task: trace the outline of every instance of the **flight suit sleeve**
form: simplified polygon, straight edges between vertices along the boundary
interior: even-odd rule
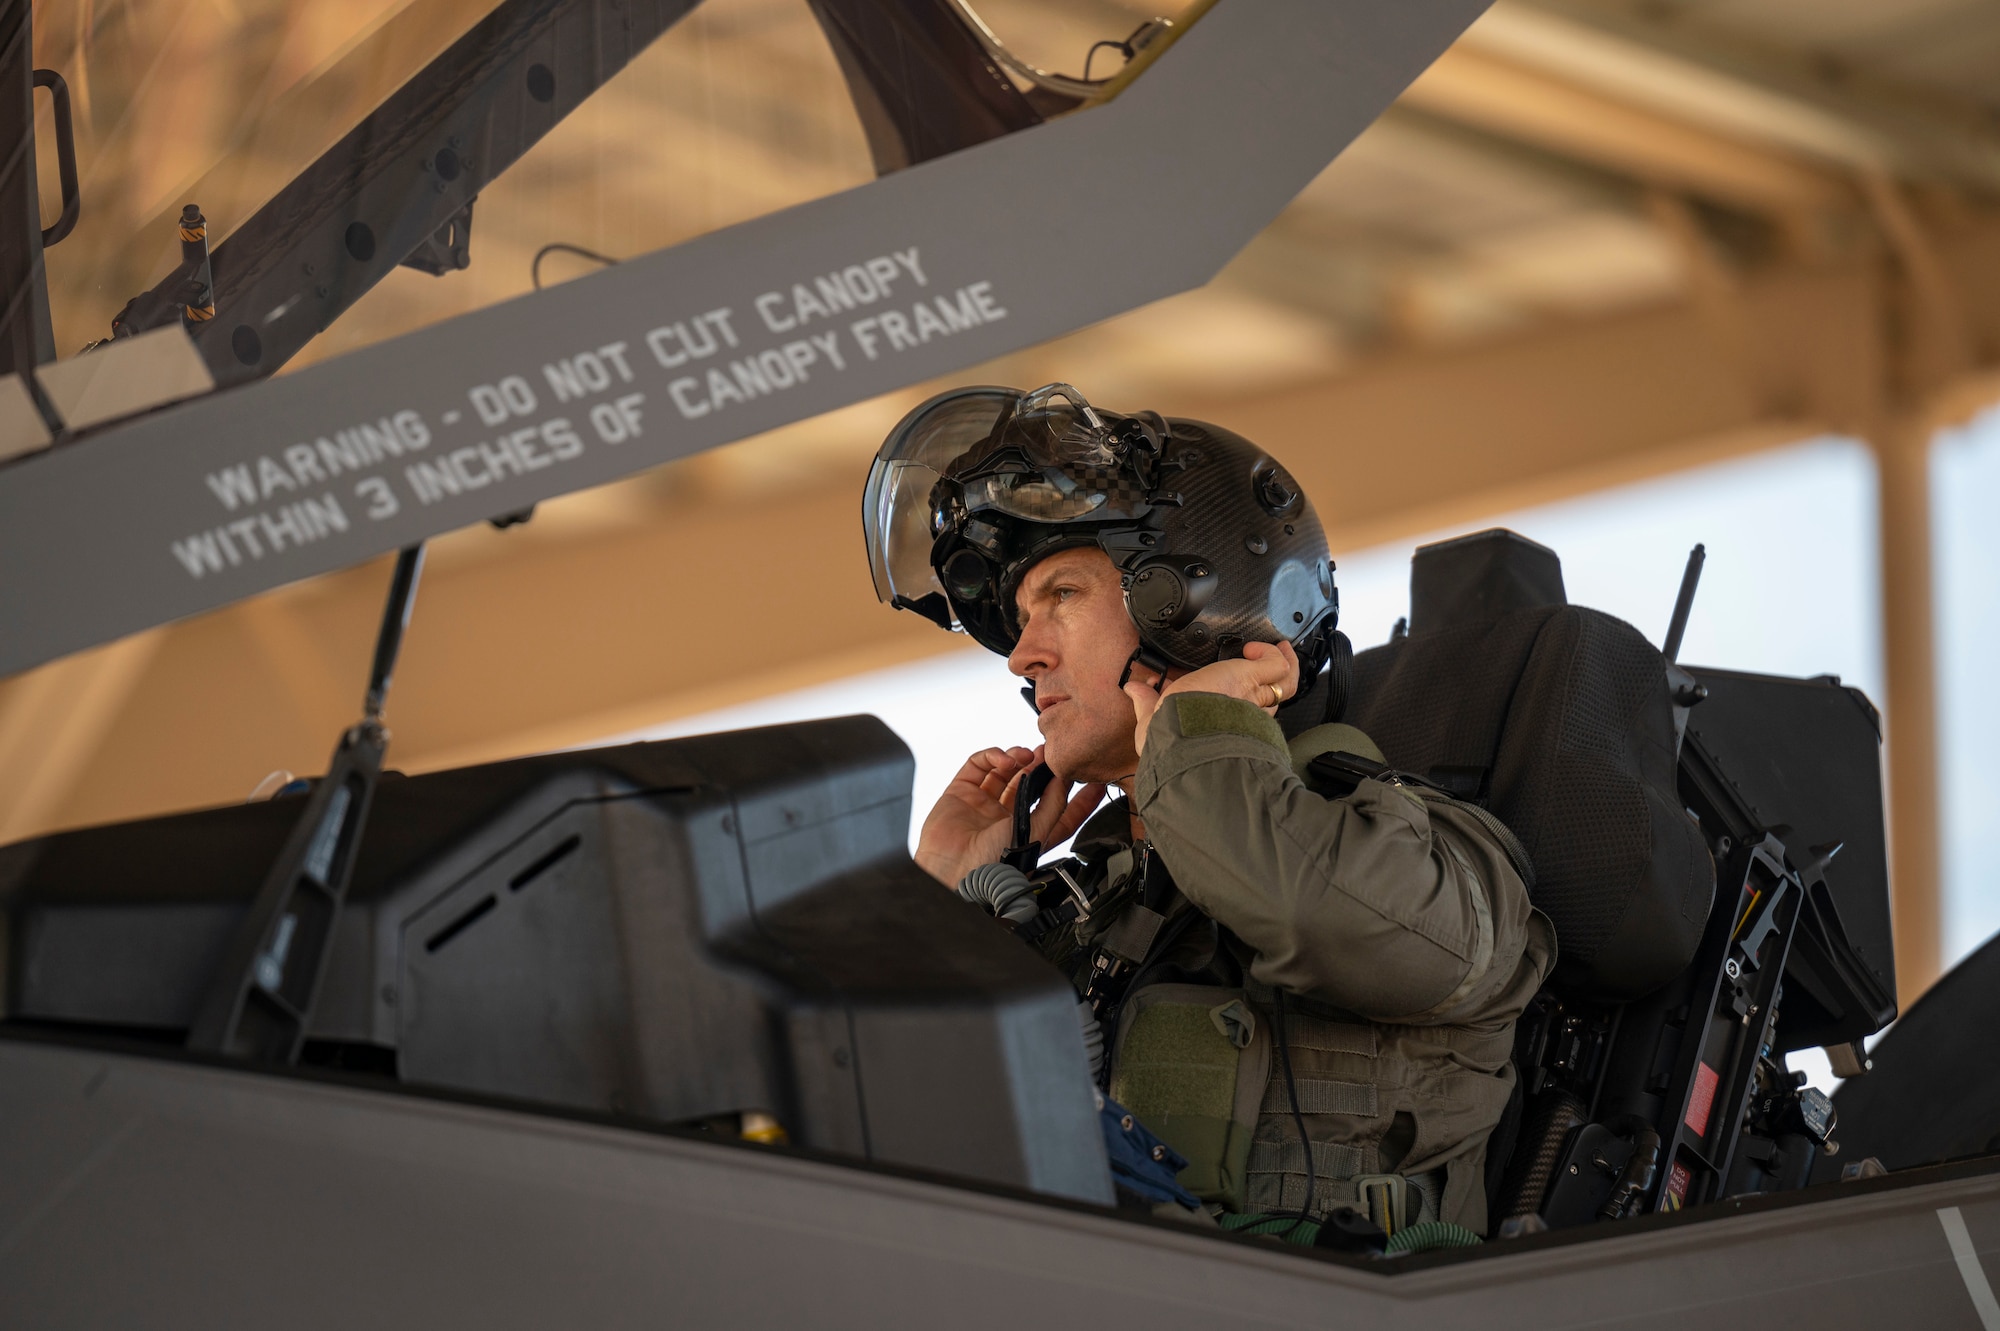
[[[1345,799],[1328,800],[1309,790],[1294,774],[1282,733],[1269,716],[1249,703],[1218,694],[1170,694],[1151,721],[1134,791],[1134,808],[1183,894],[1255,950],[1252,976],[1266,984],[1320,998],[1365,1018],[1413,1025],[1475,1021],[1510,988],[1524,951],[1531,910],[1524,885],[1502,849],[1477,836],[1437,834],[1432,818],[1447,815],[1402,786],[1367,779]]]

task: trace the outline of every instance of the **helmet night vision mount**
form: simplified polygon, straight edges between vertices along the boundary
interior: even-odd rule
[[[1028,568],[1059,550],[1096,545],[1116,564],[1141,645],[1135,660],[1158,670],[1195,668],[1240,655],[1245,642],[1290,640],[1301,658],[1301,679],[1309,685],[1328,664],[1351,654],[1338,630],[1338,598],[1325,533],[1300,487],[1279,463],[1249,441],[1214,424],[1144,412],[1125,415],[1094,409],[1075,388],[1059,382],[1028,392],[989,386],[959,388],[930,399],[903,418],[879,450],[867,484],[864,519],[877,597],[967,634],[996,654],[1010,654],[1020,635],[1013,596]]]

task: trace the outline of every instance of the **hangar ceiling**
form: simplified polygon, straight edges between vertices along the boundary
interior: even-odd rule
[[[1972,0],[1503,0],[1208,286],[956,377],[1027,385],[1066,378],[1109,406],[1207,415],[1243,429],[1296,467],[1320,500],[1340,549],[1837,428],[1871,438],[1882,456],[1899,878],[1913,938],[1925,934],[1922,883],[1936,874],[1923,444],[1931,425],[2000,397],[1983,374],[2000,345],[2000,11]],[[855,521],[861,476],[884,430],[935,384],[881,398],[544,506],[526,528],[466,530],[438,541],[392,709],[395,765],[420,770],[577,742],[952,646],[947,638],[874,605]],[[66,0],[36,4],[36,63],[63,71],[76,97],[85,219],[48,260],[58,349],[71,355],[170,265],[180,205],[199,200],[218,238],[491,6],[462,0],[192,0],[147,4]],[[467,269],[440,277],[399,269],[307,349],[299,366],[528,291],[536,251],[555,242],[624,258],[866,182],[874,173],[844,82],[805,0],[707,0],[480,197]],[[237,799],[273,767],[314,771],[357,701],[386,564],[319,578],[0,682],[0,842],[45,829]],[[1075,73],[1092,41],[1121,37],[1174,0],[976,0],[980,15],[1029,62]],[[556,250],[541,265],[547,283],[588,272],[593,261]],[[993,182],[998,189],[1089,190],[1088,180]]]

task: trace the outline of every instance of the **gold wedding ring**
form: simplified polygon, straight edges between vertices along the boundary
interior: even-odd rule
[[[1271,690],[1273,694],[1273,698],[1270,705],[1276,706],[1284,700],[1284,694],[1281,683],[1272,683],[1267,685]]]

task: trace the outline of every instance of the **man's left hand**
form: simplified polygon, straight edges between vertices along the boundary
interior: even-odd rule
[[[1245,643],[1241,658],[1219,661],[1187,673],[1157,688],[1135,679],[1127,683],[1124,690],[1133,701],[1136,727],[1135,748],[1143,755],[1149,724],[1162,699],[1173,694],[1191,692],[1212,693],[1246,700],[1275,716],[1278,705],[1298,693],[1299,664],[1295,649],[1287,640],[1274,644],[1258,642]]]
[[[997,860],[1012,841],[1014,806],[1024,774],[1046,758],[1043,748],[993,748],[972,755],[947,787],[922,826],[914,858],[918,865],[947,887],[955,887],[971,868]],[[1068,780],[1057,779],[1049,785],[1031,813],[1030,836],[1045,846],[1055,846],[1076,833],[1104,798],[1105,786],[1091,782],[1076,790]]]

